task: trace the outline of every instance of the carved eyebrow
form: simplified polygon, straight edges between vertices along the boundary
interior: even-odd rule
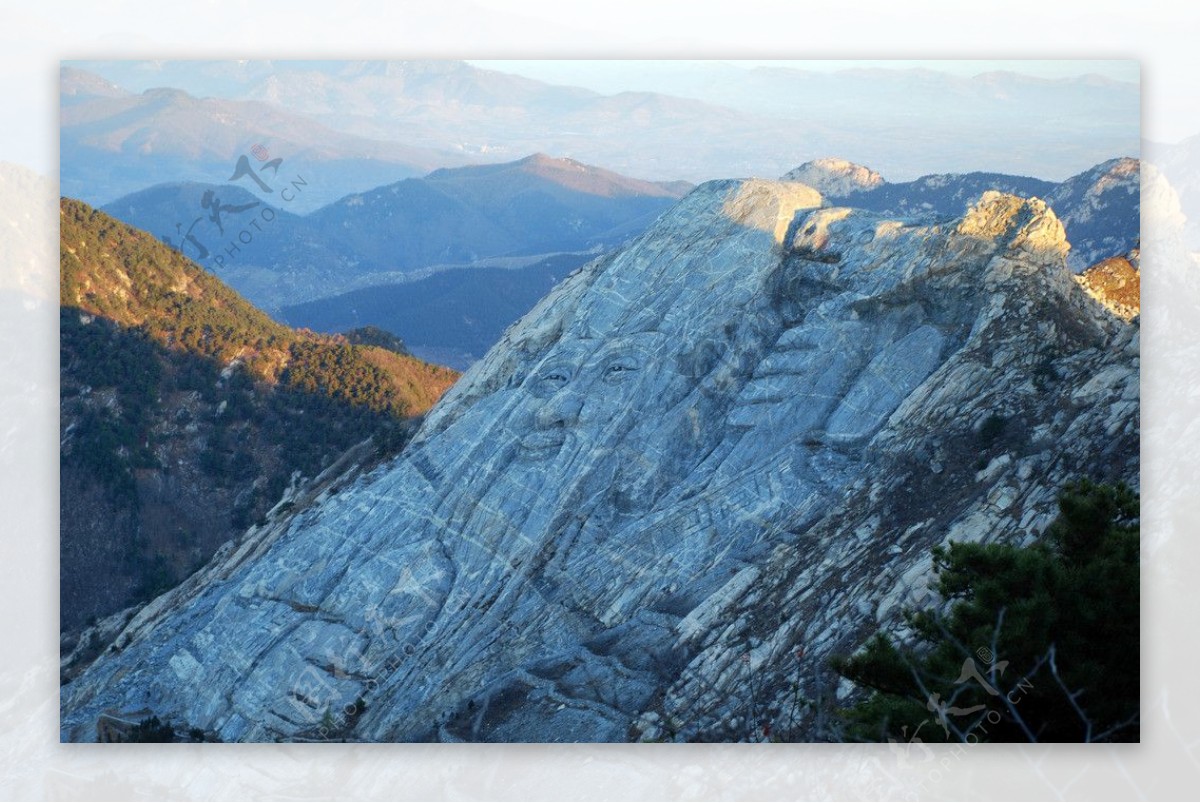
[[[588,339],[579,339],[556,345],[539,359],[533,362],[529,370],[532,375],[538,375],[553,368],[564,367],[573,372],[581,364],[588,359],[589,355],[595,350],[596,342]]]
[[[611,350],[599,355],[588,363],[588,369],[592,371],[598,371],[606,375],[613,365],[624,363],[628,368],[636,370],[645,366],[652,356],[653,352],[647,349],[638,347],[625,347]]]
[[[644,360],[652,357],[666,338],[664,334],[657,332],[646,332],[622,337],[604,346],[589,363],[594,365],[608,362],[617,357],[628,356]]]
[[[640,361],[635,362],[618,359],[610,363],[600,371],[599,380],[607,384],[612,384],[624,382],[642,371],[643,367]]]
[[[642,355],[625,354],[616,356],[600,363],[602,378],[609,378],[626,373],[631,373],[642,369],[646,362]]]

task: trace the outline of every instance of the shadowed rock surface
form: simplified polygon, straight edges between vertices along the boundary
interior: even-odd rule
[[[362,740],[570,740],[822,738],[821,707],[796,706],[795,699],[829,700],[837,687],[827,662],[926,597],[930,546],[946,540],[1031,540],[1055,516],[1057,489],[1072,476],[1138,481],[1138,327],[1109,314],[1072,280],[1062,226],[1043,202],[988,192],[959,220],[929,226],[828,205],[804,184],[752,180],[709,182],[691,193],[628,248],[584,266],[542,300],[436,406],[403,457],[362,477],[352,469],[225,549],[206,570],[136,614],[107,653],[63,690],[63,739],[90,740],[103,710],[148,710],[232,740],[339,738]]]

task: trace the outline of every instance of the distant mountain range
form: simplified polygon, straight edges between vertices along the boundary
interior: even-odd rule
[[[230,271],[237,267],[252,266],[281,274],[318,265],[333,274],[341,274],[348,258],[333,242],[303,217],[288,209],[278,200],[268,201],[240,186],[232,184],[180,182],[156,185],[121,198],[102,207],[105,213],[152,234],[198,264],[229,280]],[[261,302],[235,281],[230,283],[257,303]],[[287,281],[282,275],[276,281]]]
[[[968,76],[924,67],[860,66],[815,70],[784,64],[747,67],[724,61],[673,60],[648,71],[644,61],[609,62],[602,72],[586,62],[572,62],[552,67],[559,83],[576,83],[607,94],[629,91],[652,92],[693,99],[750,113],[800,119],[816,119],[855,114],[865,119],[904,115],[911,118],[992,121],[1000,106],[1021,115],[1035,109],[1053,112],[1063,124],[1081,127],[1087,118],[1107,125],[1121,108],[1113,104],[1118,98],[1127,112],[1137,101],[1138,87],[1135,81],[1120,81],[1092,73],[1060,78],[1045,78],[999,69]],[[149,71],[129,69],[122,74],[134,82],[149,80]],[[518,69],[511,64],[474,61],[475,66],[486,69]],[[539,64],[526,68],[531,77],[547,74]]]
[[[154,88],[136,95],[95,75],[65,66],[61,74],[60,178],[62,193],[99,205],[148,186],[168,181],[223,182],[239,172],[239,160],[246,159],[249,167],[262,171],[262,185],[279,185],[298,176],[306,180],[304,191],[295,195],[294,210],[309,211],[349,193],[467,161],[463,156],[400,143],[372,140],[328,128],[313,119],[262,102],[196,97],[175,88]],[[257,185],[243,170],[242,185],[254,189]],[[273,159],[281,159],[278,165],[266,167]]]
[[[505,329],[569,272],[595,255],[637,235],[691,186],[643,181],[565,159],[536,154],[516,162],[438,170],[421,179],[409,179],[347,197],[305,216],[290,213],[284,204],[271,205],[238,185],[168,184],[137,192],[105,207],[107,213],[159,235],[219,275],[261,307],[291,324],[331,333],[369,324],[397,333],[422,357],[463,369],[485,352]],[[1075,272],[1135,248],[1139,240],[1138,161],[1130,158],[1110,160],[1059,183],[1031,177],[982,172],[930,175],[906,182],[888,182],[879,172],[843,159],[825,158],[803,164],[783,176],[819,188],[828,202],[909,218],[936,220],[957,217],[987,189],[1048,200],[1064,224],[1072,247],[1068,260]],[[559,252],[551,261],[534,257]]]
[[[654,183],[631,178],[569,160],[537,154],[513,163],[438,170],[422,179],[409,179],[344,198],[303,218],[289,212],[287,203],[269,202],[236,185],[172,183],[141,190],[103,207],[108,214],[166,239],[190,257],[217,273],[256,304],[269,310],[346,291],[366,283],[383,283],[435,265],[464,265],[488,259],[521,257],[558,252],[598,251],[617,245],[640,232],[690,188],[686,183]]]
[[[433,168],[473,162],[506,162],[534,152],[555,153],[647,179],[699,181],[727,176],[778,175],[801,159],[835,151],[896,176],[977,169],[1061,179],[1114,153],[1135,152],[1140,142],[1138,85],[1090,77],[1049,81],[1005,72],[967,78],[926,70],[855,70],[821,74],[789,69],[744,70],[721,65],[697,66],[661,91],[629,91],[607,94],[576,87],[554,85],[455,61],[363,62],[264,61],[218,62],[118,62],[73,61],[65,78],[74,92],[95,97],[87,125],[105,127],[102,116],[114,117],[124,126],[127,105],[142,110],[128,154],[147,144],[160,147],[185,118],[189,136],[218,143],[228,136],[228,120],[262,103],[287,118],[289,136],[270,151],[286,158],[325,142],[339,159],[367,158],[355,180],[367,181],[373,169],[378,179],[343,192],[358,191],[403,177],[383,174],[385,165]],[[105,170],[127,180],[134,165],[101,148],[87,151],[94,165],[84,189],[107,200],[163,180],[214,180],[200,175],[142,171],[140,185],[113,192],[102,188]],[[78,102],[64,90],[64,142],[71,144],[82,121],[68,110]],[[159,111],[161,86],[190,93],[173,101],[192,110],[188,113]],[[321,186],[339,185],[337,162],[325,160]],[[128,98],[110,97],[113,85],[148,94]],[[79,69],[103,76],[107,84],[77,74]]]

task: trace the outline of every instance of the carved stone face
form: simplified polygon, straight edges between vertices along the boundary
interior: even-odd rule
[[[647,397],[660,398],[677,379],[670,360],[664,359],[665,336],[657,332],[644,332],[607,339],[584,338],[568,340],[557,345],[533,370],[521,387],[530,398],[531,416],[527,433],[519,441],[522,458],[543,461],[557,456],[569,441],[574,450],[620,439]]]

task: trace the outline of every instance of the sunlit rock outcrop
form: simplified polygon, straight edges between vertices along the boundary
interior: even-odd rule
[[[1132,319],[1140,314],[1140,249],[1136,249],[1125,256],[1106,259],[1075,276],[1076,280],[1090,296],[1115,315],[1127,321]]]
[[[930,546],[948,539],[1031,539],[1051,520],[1059,484],[1080,473],[1137,482],[1138,398],[1137,329],[1101,309],[1070,277],[1062,227],[1044,203],[995,193],[984,195],[960,221],[924,226],[833,206],[804,184],[750,180],[710,182],[693,191],[628,248],[590,264],[558,286],[445,396],[402,457],[364,477],[348,473],[248,535],[185,585],[140,611],[106,654],[63,690],[63,738],[91,740],[101,712],[147,709],[231,740],[343,738],[359,740],[589,740],[820,737],[820,717],[793,701],[832,696],[828,661],[925,598]]]
[[[783,175],[780,180],[806,183],[828,196],[841,197],[857,192],[873,190],[886,183],[881,175],[867,167],[839,158],[827,157],[813,160],[805,163]]]

